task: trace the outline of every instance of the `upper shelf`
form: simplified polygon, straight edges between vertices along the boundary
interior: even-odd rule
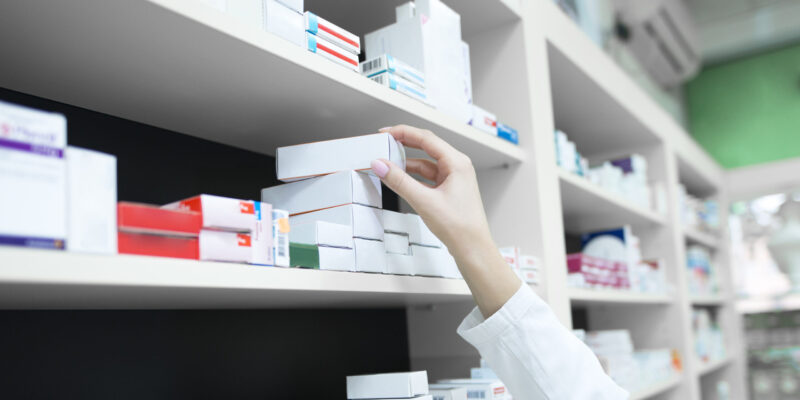
[[[578,304],[611,304],[656,305],[666,305],[674,303],[674,298],[666,294],[650,293],[645,293],[623,290],[599,290],[591,289],[569,288],[567,291],[568,296],[573,305]]]
[[[335,307],[340,308],[389,307],[471,300],[470,291],[463,280],[269,267],[140,256],[115,255],[111,256],[77,254],[59,251],[0,247],[0,309],[142,309],[283,308]]]
[[[0,86],[179,132],[267,154],[273,154],[278,146],[371,133],[384,126],[405,123],[431,129],[472,158],[478,169],[516,163],[526,159],[522,149],[501,139],[486,134],[411,98],[375,83],[354,72],[261,30],[242,25],[226,15],[197,1],[165,0],[134,1],[118,0],[82,0],[70,2],[32,1],[4,3],[0,17],[0,46],[6,55],[0,66]]]

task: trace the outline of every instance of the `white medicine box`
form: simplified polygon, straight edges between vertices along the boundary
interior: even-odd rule
[[[381,182],[378,178],[365,172],[347,171],[342,171],[336,173],[270,187],[262,190],[261,198],[263,202],[270,203],[275,207],[287,210],[291,215],[348,204],[357,204],[379,208],[382,206]]]

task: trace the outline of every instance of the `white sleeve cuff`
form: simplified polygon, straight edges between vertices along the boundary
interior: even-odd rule
[[[485,319],[477,307],[473,309],[471,313],[467,315],[460,325],[457,330],[458,334],[475,347],[479,347],[482,344],[499,336],[505,331],[515,325],[515,321],[517,321],[538,301],[542,302],[527,284],[523,283],[517,291],[500,309],[487,319]]]

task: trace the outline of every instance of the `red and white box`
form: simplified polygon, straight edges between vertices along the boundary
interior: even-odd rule
[[[520,269],[519,271],[521,279],[525,282],[531,284],[539,284],[541,281],[540,275],[541,267],[540,269],[541,262],[538,257],[527,255],[519,255],[519,263]]]
[[[473,104],[472,107],[473,113],[469,124],[482,131],[492,135],[493,136],[497,136],[497,119],[496,115],[485,110]]]
[[[118,232],[118,254],[124,254],[143,255],[150,256],[195,259],[199,259],[199,243],[197,238],[154,235],[123,232]]]
[[[305,31],[332,43],[345,50],[357,56],[361,51],[360,37],[320,17],[309,11],[305,11]]]
[[[199,238],[199,260],[216,261],[246,263],[250,263],[253,255],[253,251],[252,238],[250,234],[244,233],[231,232],[208,230],[201,230]]]
[[[594,288],[631,289],[628,268],[625,263],[612,261],[589,256],[582,253],[576,253],[567,255],[568,273],[572,276],[579,276],[582,286]]]
[[[198,212],[183,210],[175,210],[165,209],[152,205],[123,202],[117,204],[117,224],[119,230],[128,233],[193,237],[197,237],[202,227],[202,215]]]
[[[357,72],[359,71],[359,63],[358,56],[343,49],[332,42],[308,32],[306,32],[306,41],[308,50],[330,60]]]
[[[165,205],[162,208],[170,210],[184,210],[198,212],[202,214],[202,229],[208,229],[222,230],[248,233],[254,229],[256,220],[256,205],[254,201],[242,200],[211,195],[206,194],[203,194]]]

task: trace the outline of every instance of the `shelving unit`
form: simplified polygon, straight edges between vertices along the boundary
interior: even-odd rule
[[[698,399],[712,379],[727,379],[737,400],[746,398],[740,322],[732,304],[723,228],[718,237],[682,227],[677,208],[677,184],[682,183],[696,196],[716,195],[724,211],[726,198],[722,169],[691,139],[687,132],[653,101],[550,0],[446,0],[462,17],[463,38],[471,45],[474,101],[520,131],[520,146],[495,138],[267,33],[245,27],[197,1],[165,0],[76,0],[69,2],[33,0],[0,5],[0,46],[6,56],[0,66],[0,87],[46,98],[229,145],[273,155],[277,146],[374,132],[379,127],[402,123],[429,128],[474,160],[492,233],[499,244],[520,246],[524,252],[541,256],[544,280],[537,290],[567,327],[573,327],[572,308],[586,308],[597,329],[629,329],[638,348],[678,348],[685,364],[683,375],[633,394],[632,399]],[[85,308],[196,308],[407,307],[411,368],[427,369],[432,379],[447,377],[478,364],[478,353],[456,337],[455,328],[473,305],[466,283],[457,280],[273,268],[130,256],[99,256],[4,248],[0,250],[0,309]],[[565,235],[629,224],[641,238],[643,253],[663,260],[674,293],[664,295],[571,289],[567,286]],[[640,207],[557,167],[552,133],[556,127],[565,131],[592,162],[635,152],[647,157],[651,178],[665,185],[670,204],[666,216]],[[393,21],[396,2],[306,0],[310,8],[347,29],[360,35]],[[690,317],[692,306],[714,307],[720,313],[732,356],[707,366],[695,360]],[[686,287],[685,243],[699,243],[721,254],[723,289],[721,296],[693,298]],[[343,11],[358,6],[371,18]]]

